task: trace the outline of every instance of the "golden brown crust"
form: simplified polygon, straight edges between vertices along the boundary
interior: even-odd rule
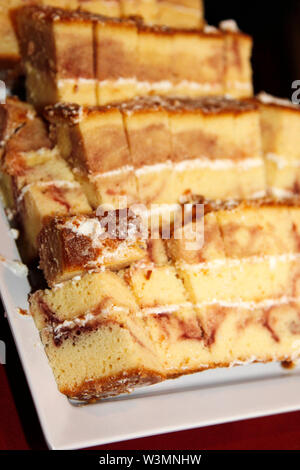
[[[273,197],[268,197],[253,199],[242,200],[234,199],[226,201],[213,201],[206,199],[202,196],[193,194],[188,194],[185,199],[182,203],[182,205],[191,203],[192,204],[204,204],[204,213],[215,212],[219,211],[242,210],[249,208],[254,208],[271,207],[275,208],[294,207],[300,207],[300,197],[296,196],[288,198],[283,198],[277,199]]]
[[[209,32],[202,31],[198,29],[193,29],[175,28],[162,25],[147,25],[143,22],[142,18],[137,16],[128,18],[115,18],[94,14],[80,10],[75,11],[43,6],[25,6],[16,11],[17,16],[25,14],[30,16],[33,20],[37,20],[41,23],[70,22],[70,23],[83,22],[91,22],[103,24],[133,26],[137,27],[139,31],[150,32],[153,34],[166,35],[183,34],[188,36],[195,35],[203,37],[208,37],[221,38],[230,35],[245,37],[251,40],[250,36],[239,31],[235,32],[222,31],[220,30]]]
[[[99,400],[116,396],[125,393],[129,393],[139,387],[155,384],[168,379],[175,379],[183,376],[197,373],[212,369],[221,368],[227,368],[240,365],[249,361],[248,357],[239,357],[234,363],[224,362],[208,364],[195,369],[187,369],[183,371],[174,371],[166,376],[157,372],[146,369],[133,369],[129,371],[125,371],[119,374],[95,380],[87,381],[75,388],[69,389],[65,388],[60,390],[63,394],[67,395],[70,399],[81,401],[88,403],[92,403]],[[265,363],[274,362],[274,358],[270,356],[262,360],[254,360],[250,363]],[[276,358],[276,362],[287,362],[287,356],[280,356]]]
[[[220,368],[229,368],[239,366],[245,364],[250,363],[249,357],[245,356],[244,357],[240,356],[240,357],[236,359],[233,363],[225,362],[215,363],[211,364],[207,364],[207,367],[202,366],[201,368],[195,369],[187,369],[183,371],[177,372],[179,373],[173,372],[166,379],[175,379],[183,376],[201,372],[203,371],[215,369]],[[264,360],[255,359],[251,360],[251,364],[260,363],[260,364],[265,363],[263,364],[274,362],[274,357],[270,356],[265,358]],[[284,356],[280,356],[276,358],[276,362],[291,362]]]
[[[182,210],[182,218],[179,217],[179,227],[181,226],[182,220],[184,220],[184,224],[188,224],[193,221],[199,216],[196,211],[196,204],[203,204],[203,213],[205,215],[211,212],[225,211],[242,210],[254,208],[260,208],[267,207],[276,209],[277,208],[284,208],[288,207],[295,208],[300,207],[300,196],[296,195],[292,197],[277,199],[273,197],[266,197],[254,199],[241,200],[237,199],[219,201],[215,201],[206,199],[201,195],[199,195],[188,193],[181,202]],[[178,226],[175,219],[171,232],[173,232]],[[189,212],[186,211],[185,204],[190,204],[192,205]],[[203,217],[201,213],[199,217]]]
[[[26,15],[27,18],[31,18],[33,21],[37,21],[41,24],[60,22],[68,22],[72,23],[81,22],[91,22],[93,17],[96,16],[81,10],[68,10],[46,6],[31,5],[27,5],[19,8],[14,11],[13,16],[14,18],[18,18]],[[99,19],[101,18],[99,15]]]
[[[102,217],[91,214],[72,217],[60,216],[53,217],[45,224],[38,237],[38,242],[41,268],[44,272],[45,278],[50,286],[62,280],[73,277],[77,273],[100,270],[107,262],[112,270],[119,269],[139,260],[146,255],[145,246],[139,235],[140,225],[140,219],[129,212],[127,217],[127,210],[112,212],[111,218],[116,217],[116,227],[113,233],[108,234],[109,228],[106,223],[109,216],[107,211]],[[94,231],[96,227],[103,230],[97,238],[93,232],[82,234],[79,227],[92,219]],[[120,255],[114,259],[104,254],[108,252],[112,255],[122,244],[132,255],[127,257]],[[133,255],[131,248],[136,250]],[[122,219],[121,212],[126,218]]]
[[[5,149],[6,145],[18,130],[35,118],[35,110],[28,104],[19,100],[18,98],[14,97],[8,97],[5,104],[0,104],[0,156]]]
[[[148,97],[139,97],[125,102],[112,104],[105,106],[83,107],[77,104],[58,103],[52,106],[46,107],[44,113],[45,118],[53,123],[63,121],[68,122],[72,125],[78,123],[88,115],[107,112],[113,109],[119,109],[122,113],[132,112],[136,113],[150,111],[165,110],[178,113],[190,112],[200,112],[205,115],[213,115],[225,113],[233,113],[235,114],[255,111],[259,108],[254,100],[237,100],[220,96],[221,97],[206,97],[194,99],[190,98],[165,97],[159,96],[150,96]]]
[[[10,159],[18,159],[18,153],[21,153],[33,151],[37,151],[43,148],[46,149],[51,149],[51,143],[48,134],[48,130],[44,122],[39,118],[34,118],[24,124],[21,129],[18,129],[15,134],[11,137],[6,146],[6,150],[5,161],[6,162]]]
[[[130,393],[133,388],[156,384],[166,379],[165,376],[156,371],[144,368],[138,368],[125,371],[115,375],[93,380],[86,381],[77,387],[71,388],[70,389],[66,388],[59,390],[70,398],[76,400],[84,401],[89,403],[97,400],[111,397],[125,393]]]
[[[19,64],[20,58],[19,54],[1,54],[0,57],[0,70],[15,69]]]

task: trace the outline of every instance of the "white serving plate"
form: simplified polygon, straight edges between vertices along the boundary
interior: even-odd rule
[[[131,394],[85,406],[74,406],[58,390],[32,318],[18,313],[18,308],[28,309],[27,296],[30,289],[27,279],[18,277],[5,266],[0,265],[0,290],[10,325],[47,443],[50,449],[76,449],[156,434],[210,425],[254,417],[296,410],[300,409],[300,367],[290,370],[285,370],[278,364],[259,364],[227,369],[217,369],[196,374],[148,387],[144,387]],[[3,210],[0,204],[0,254],[10,259],[20,259],[15,242],[9,231],[9,226]]]

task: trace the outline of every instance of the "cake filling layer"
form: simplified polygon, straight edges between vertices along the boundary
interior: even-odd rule
[[[268,194],[269,194],[279,199],[282,198],[287,198],[285,199],[291,198],[292,200],[295,196],[295,192],[292,190],[287,190],[282,188],[276,187],[268,187]]]
[[[135,171],[138,176],[149,173],[158,173],[165,169],[173,169],[177,172],[182,172],[188,169],[209,168],[217,171],[220,170],[224,170],[234,168],[241,169],[247,171],[247,169],[264,167],[264,163],[262,158],[258,157],[249,158],[238,161],[224,158],[225,159],[212,159],[205,157],[185,160],[177,163],[170,161],[153,165],[144,165],[143,167],[136,169],[132,166],[127,165],[121,168],[103,173],[99,173],[99,175],[93,175],[92,178],[103,177],[110,177],[115,175],[124,174],[131,171]]]
[[[78,182],[73,182],[61,180],[52,180],[50,181],[43,181],[35,183],[30,183],[23,187],[18,197],[18,198],[17,202],[20,203],[23,199],[26,193],[33,187],[47,188],[48,187],[65,188],[67,189],[80,188],[80,186]]]
[[[155,307],[143,308],[134,314],[138,317],[141,317],[161,315],[171,315],[179,312],[184,309],[197,308],[199,309],[207,307],[222,307],[226,309],[235,309],[251,311],[251,310],[264,309],[268,309],[274,307],[283,305],[296,304],[300,304],[300,297],[291,297],[283,296],[278,298],[266,299],[259,301],[244,301],[232,302],[219,300],[215,300],[194,304],[191,302],[187,302],[180,304],[176,304],[170,305],[168,304]],[[61,321],[50,318],[50,323],[45,327],[55,335],[72,330],[78,327],[84,327],[91,323],[97,328],[98,326],[95,320],[99,317],[100,313],[102,321],[112,313],[130,314],[129,309],[125,307],[117,306],[112,306],[106,309],[87,312],[72,320],[67,320]]]
[[[289,254],[275,255],[254,256],[236,259],[232,258],[216,259],[212,261],[205,262],[197,264],[190,264],[186,263],[180,264],[180,268],[196,272],[200,269],[207,270],[220,269],[225,266],[230,267],[238,267],[244,264],[255,264],[268,263],[271,269],[275,270],[278,263],[294,261],[300,259],[300,253],[287,253]]]
[[[284,168],[287,167],[296,168],[300,168],[300,160],[294,160],[285,156],[272,153],[268,153],[265,157],[267,160],[275,164],[279,170]]]
[[[168,80],[154,81],[139,81],[136,77],[128,78],[122,78],[122,77],[115,80],[103,80],[97,82],[100,87],[104,86],[108,86],[113,88],[131,85],[137,88],[138,91],[143,91],[159,93],[160,92],[171,92],[174,96],[179,91],[185,90],[198,91],[202,94],[208,93],[211,94],[219,94],[222,89],[222,84],[206,82],[201,83],[187,80],[183,80],[177,83]],[[241,82],[235,82],[232,84],[238,88],[244,88],[249,89],[249,84],[245,84]],[[77,78],[72,81],[75,85],[77,82]]]

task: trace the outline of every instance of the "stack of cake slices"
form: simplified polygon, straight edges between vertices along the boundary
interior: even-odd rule
[[[190,247],[192,240],[184,233],[194,233],[196,246],[197,221],[190,221],[196,226],[190,231],[187,226],[177,228],[169,240],[148,240],[145,248],[141,245],[133,227],[138,227],[130,219],[128,240],[114,239],[113,251],[118,254],[116,261],[111,250],[110,239],[102,239],[103,229],[100,218],[83,216],[56,219],[43,229],[40,238],[41,264],[51,289],[37,291],[30,297],[30,308],[61,392],[75,399],[90,400],[130,391],[135,387],[211,368],[256,361],[295,360],[299,354],[300,328],[300,289],[299,285],[300,271],[300,205],[287,202],[262,201],[250,203],[208,204],[205,209],[204,224],[205,243],[203,248]],[[73,275],[78,275],[67,281],[56,283]]]
[[[203,4],[202,0],[24,0],[7,0],[0,5],[0,28],[2,39],[0,46],[0,62],[3,70],[11,68],[20,62],[21,56],[13,24],[14,12],[25,4],[28,5],[40,5],[54,7],[59,7],[70,11],[74,11],[79,9],[86,12],[118,18],[124,18],[134,16],[138,16],[143,18],[146,24],[158,24],[185,29],[202,28],[204,23],[204,19]]]
[[[29,7],[18,11],[15,18],[21,54],[26,72],[28,98],[38,108],[61,101],[68,102],[76,102],[83,105],[102,105],[135,97],[152,94],[192,96],[231,94],[236,97],[249,96],[252,92],[250,57],[252,45],[252,39],[226,23],[221,25],[221,29],[188,30],[146,25],[139,19],[119,19],[57,9]]]
[[[128,392],[134,388],[193,372],[251,362],[294,361],[300,356],[300,190],[300,107],[264,93],[254,97],[250,62],[252,39],[240,31],[232,20],[222,22],[218,29],[204,24],[202,2],[194,0],[149,0],[31,1],[22,9],[16,0],[0,11],[0,30],[7,38],[0,47],[0,59],[11,56],[26,75],[27,103],[11,96],[0,108],[1,185],[7,212],[14,215],[21,230],[20,247],[24,261],[41,268],[49,288],[36,290],[29,296],[30,310],[37,327],[60,391],[71,398],[88,401]]]

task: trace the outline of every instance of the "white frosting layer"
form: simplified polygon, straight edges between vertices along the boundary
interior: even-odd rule
[[[117,237],[116,232],[106,236],[110,227],[114,230],[118,228],[118,224],[116,217],[110,219],[103,217],[104,227],[100,222],[99,218],[95,217],[75,216],[58,226],[61,228],[70,230],[78,236],[85,236],[91,239],[92,244],[94,248],[100,247],[106,249],[101,245],[103,245],[102,241],[108,238],[122,240],[122,238]],[[124,219],[124,223],[120,220],[119,225],[120,229],[124,228],[124,244],[128,247],[130,243],[136,242],[137,238],[140,234],[138,227],[135,223],[133,223],[128,219]],[[118,253],[117,252],[118,248],[113,247],[113,251],[110,249],[102,251],[103,255],[117,257]],[[122,222],[124,226],[122,226]]]
[[[123,174],[127,174],[133,171],[134,170],[133,166],[127,165],[124,166],[120,168],[95,175],[90,176],[91,180],[96,180],[100,178],[111,177],[117,176]]]
[[[274,306],[286,305],[291,303],[300,302],[300,297],[293,297],[283,296],[275,299],[270,298],[259,301],[244,301],[240,300],[236,301],[226,301],[214,299],[207,302],[202,302],[195,305],[194,306],[199,308],[207,306],[220,306],[226,308],[237,308],[250,310],[261,309],[266,309],[270,308]]]
[[[67,189],[80,188],[80,184],[77,182],[73,182],[62,180],[52,180],[48,181],[44,181],[31,183],[23,187],[18,197],[17,202],[20,203],[23,199],[25,195],[30,189],[31,187],[35,186],[43,188],[44,187],[49,187],[54,186],[58,188],[65,188]]]
[[[216,300],[194,304],[187,302],[180,304],[168,304],[155,307],[142,308],[135,313],[137,317],[141,317],[151,315],[170,314],[175,313],[185,308],[201,308],[209,306],[218,306],[226,308],[234,308],[250,310],[263,309],[267,309],[274,306],[287,305],[293,303],[300,303],[300,297],[289,297],[283,296],[283,297],[272,299],[266,299],[256,302],[249,302],[241,301],[235,302]],[[88,310],[85,315],[70,320],[66,320],[54,326],[46,326],[48,330],[52,331],[56,338],[58,338],[64,334],[64,330],[72,329],[76,327],[84,327],[89,323],[95,321],[96,317],[100,316],[103,318],[112,314],[117,313],[129,314],[129,309],[126,307],[112,305],[111,307],[105,308],[99,313],[94,313]]]
[[[291,191],[280,188],[274,187],[269,187],[268,189],[268,193],[275,197],[279,199],[284,198],[291,198],[295,197],[295,194]]]
[[[182,309],[192,307],[192,303],[188,302],[180,304],[172,304],[154,307],[142,308],[140,314],[141,316],[150,315],[169,314],[177,312]]]
[[[64,334],[63,330],[68,329],[72,329],[77,326],[79,327],[83,327],[90,322],[91,322],[95,319],[95,315],[89,312],[83,317],[81,318],[75,318],[74,320],[70,320],[70,321],[66,320],[60,324],[54,327],[48,327],[47,329],[51,331],[54,335],[56,339],[58,339]]]
[[[168,80],[163,80],[154,82],[144,81],[139,81],[134,77],[130,77],[128,78],[121,78],[114,80],[109,79],[100,81],[79,78],[77,79],[62,79],[58,80],[58,86],[60,89],[67,85],[81,86],[83,85],[88,86],[93,86],[117,88],[132,86],[140,92],[147,93],[154,93],[158,94],[166,92],[169,92],[174,95],[178,94],[182,94],[184,90],[197,91],[202,94],[217,94],[223,91],[223,87],[226,85],[227,89],[240,90],[247,92],[252,92],[252,84],[246,81],[235,80],[226,82],[226,84],[222,83],[202,83],[193,81],[183,80],[178,83],[174,83]]]
[[[236,168],[236,169],[247,170],[253,168],[259,168],[264,166],[263,158],[257,157],[249,158],[241,160],[221,159],[217,159],[213,160],[206,157],[190,160],[186,160],[175,164],[174,167],[175,171],[179,171],[179,172],[187,170],[192,169],[208,168],[214,170],[224,170]]]
[[[266,104],[273,104],[281,106],[288,107],[300,110],[300,106],[295,104],[289,100],[276,97],[272,95],[265,92],[262,92],[257,95],[257,98],[261,103]]]
[[[249,199],[258,199],[262,198],[266,196],[267,192],[266,190],[260,190],[262,191],[257,191],[253,193],[249,196]]]
[[[252,92],[252,84],[248,82],[244,81],[240,81],[236,80],[232,81],[231,79],[231,81],[227,81],[226,84],[227,89],[232,89],[241,90],[249,92]]]
[[[182,263],[178,263],[178,266],[183,269],[196,272],[200,270],[208,270],[219,269],[225,266],[228,267],[234,267],[241,266],[244,264],[250,264],[248,263],[256,264],[268,262],[271,269],[275,269],[278,263],[290,261],[299,260],[300,258],[300,253],[287,253],[289,254],[275,255],[254,256],[238,259],[230,258],[226,258],[218,259],[201,263],[194,264]]]
[[[214,34],[219,32],[218,28],[215,27],[215,26],[207,24],[205,24],[203,28],[204,33],[211,34],[209,33],[213,33]]]
[[[152,165],[145,165],[142,167],[134,171],[137,176],[140,176],[144,174],[153,173],[158,173],[168,169],[171,170],[174,166],[170,160],[167,161],[163,163],[160,163]]]
[[[76,327],[84,327],[89,323],[94,321],[97,316],[99,316],[99,312],[98,314],[88,311],[83,316],[75,318],[71,320],[66,320],[60,323],[55,326],[47,326],[46,329],[50,331],[55,335],[56,339],[60,338],[64,334],[64,330],[72,329]],[[103,318],[107,315],[114,313],[129,313],[129,309],[125,307],[115,306],[113,305],[109,308],[103,309],[101,312],[101,318]]]
[[[295,168],[299,168],[300,166],[300,161],[298,160],[292,160],[283,155],[279,155],[274,153],[267,153],[265,157],[268,161],[270,161],[275,164],[279,168],[277,169],[282,169],[288,167]]]
[[[105,233],[105,229],[101,225],[97,218],[78,218],[73,218],[64,223],[62,227],[70,230],[76,234],[76,235],[89,237],[91,239],[91,243],[94,248],[101,246],[101,236]]]
[[[106,262],[110,261],[119,260],[121,259],[128,254],[128,249],[132,246],[134,242],[129,240],[127,241],[120,242],[118,246],[114,250],[108,249],[104,249],[101,254],[95,261],[95,262],[90,263],[89,261],[88,266],[97,265],[97,266],[102,265],[106,260]]]
[[[127,78],[119,78],[115,80],[108,79],[106,80],[98,81],[98,85],[101,87],[109,86],[119,88],[123,86],[134,86],[138,90],[148,92],[171,91],[174,95],[182,89],[186,88],[192,90],[198,90],[204,92],[217,92],[222,90],[222,84],[216,83],[203,83],[185,80],[180,81],[182,82],[177,83],[167,80],[163,80],[154,82],[144,81],[140,81],[134,77]],[[74,85],[78,81],[74,78]]]
[[[165,162],[152,165],[145,165],[135,170],[132,166],[124,166],[118,169],[92,176],[96,179],[103,177],[109,177],[127,173],[134,171],[137,176],[139,176],[150,173],[157,173],[166,170],[173,170],[177,172],[181,172],[193,169],[204,169],[206,168],[217,171],[231,169],[235,168],[246,171],[253,168],[264,168],[264,162],[262,158],[257,156],[252,158],[248,158],[239,160],[223,159],[211,159],[205,156],[200,158],[184,160],[175,164],[169,160]]]

